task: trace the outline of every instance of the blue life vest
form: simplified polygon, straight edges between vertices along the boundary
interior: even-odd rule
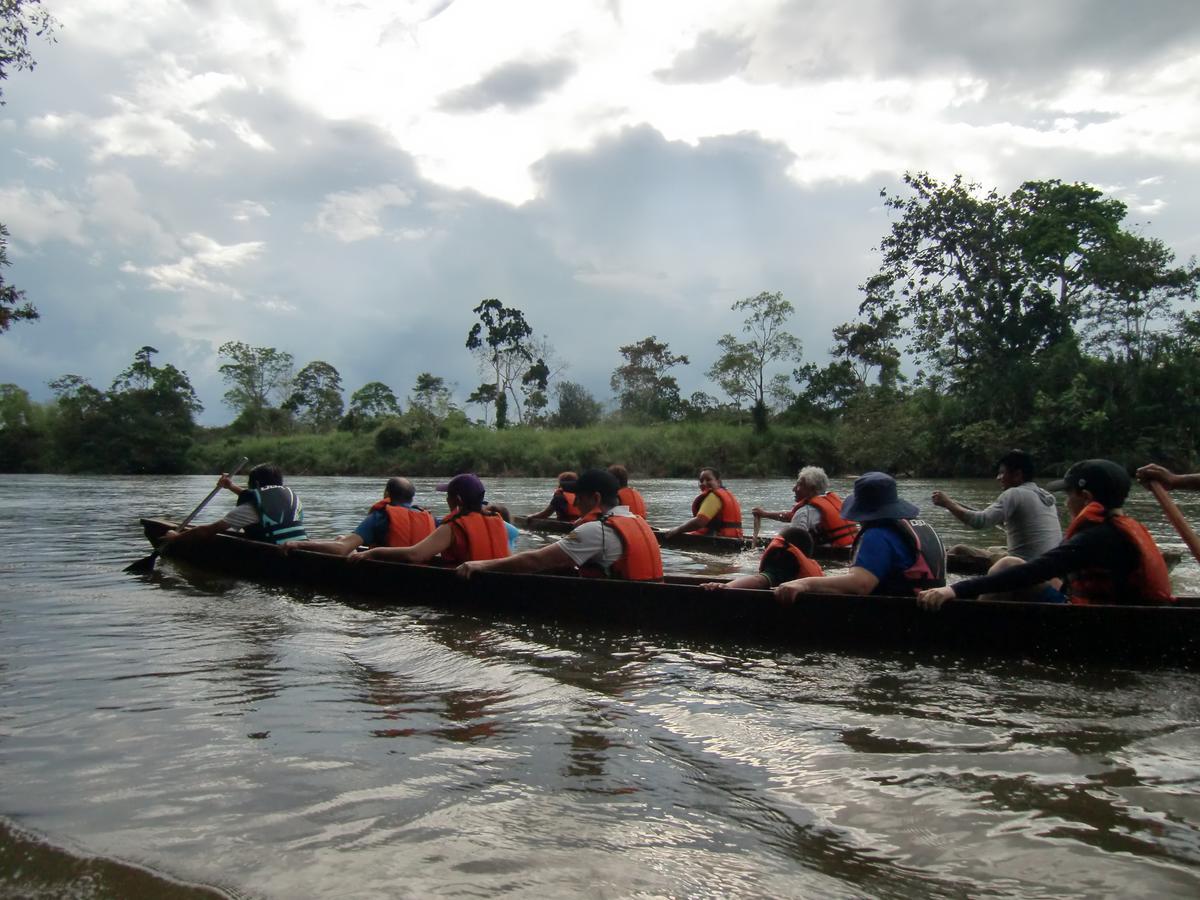
[[[249,503],[255,505],[259,515],[259,522],[243,529],[245,535],[254,540],[268,543],[279,544],[297,540],[306,540],[307,536],[303,524],[303,509],[300,499],[290,488],[280,485],[272,485],[258,489],[248,489],[239,494],[238,505]]]

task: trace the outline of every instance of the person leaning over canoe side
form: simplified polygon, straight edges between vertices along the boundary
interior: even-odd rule
[[[182,532],[171,530],[161,538],[167,544],[203,540],[225,531],[240,528],[245,537],[260,542],[278,544],[307,539],[303,523],[303,506],[297,494],[283,485],[283,476],[279,467],[272,464],[259,464],[249,472],[246,489],[235,485],[228,474],[222,474],[217,485],[233,492],[238,497],[236,507],[216,522],[190,528]]]
[[[1125,469],[1111,460],[1091,459],[1075,463],[1061,480],[1048,484],[1049,490],[1066,490],[1066,506],[1072,517],[1064,542],[1034,560],[982,577],[961,581],[951,586],[921,592],[917,602],[925,609],[936,610],[948,599],[994,595],[1034,587],[1052,578],[1066,578],[1065,593],[1042,599],[1081,605],[1122,603],[1153,604],[1174,602],[1167,567],[1155,542],[1142,524],[1120,512],[1132,483]]]
[[[806,466],[799,471],[793,489],[795,504],[790,510],[770,512],[756,506],[751,512],[755,519],[766,518],[785,522],[812,531],[817,545],[841,547],[851,546],[859,530],[855,523],[846,520],[841,514],[843,500],[830,489],[828,476],[822,468],[815,466]]]
[[[509,555],[509,543],[504,521],[498,513],[485,511],[483,507],[485,488],[481,480],[473,474],[459,474],[445,484],[437,486],[437,490],[446,492],[450,511],[430,535],[412,547],[379,547],[351,555],[348,561],[355,562],[365,559],[410,563],[426,563],[440,556],[441,561],[450,563],[501,558]]]
[[[724,488],[718,470],[707,466],[699,472],[699,485],[701,492],[692,503],[692,518],[664,533],[664,539],[673,538],[683,533],[728,537],[743,537],[740,505],[731,492]]]
[[[728,582],[712,582],[701,584],[707,590],[734,588],[741,589],[770,589],[786,582],[801,578],[822,576],[823,572],[819,565],[810,558],[814,548],[812,532],[806,528],[791,525],[778,532],[768,544],[759,562],[759,573],[741,576]]]
[[[459,566],[457,573],[466,579],[479,572],[533,573],[578,570],[580,575],[640,581],[660,581],[664,575],[657,537],[645,521],[619,502],[617,479],[605,470],[591,469],[584,472],[576,481],[576,501],[583,513],[581,522],[560,541],[541,548],[516,554],[505,559],[467,562]]]
[[[619,486],[618,498],[621,504],[629,508],[632,513],[644,519],[646,518],[646,508],[644,499],[639,491],[629,486],[627,469],[623,465],[613,464],[608,467],[608,471],[617,479]]]
[[[1013,450],[998,459],[996,480],[1005,488],[992,504],[982,511],[960,505],[942,491],[934,491],[931,498],[934,505],[944,508],[965,525],[974,529],[1003,525],[1006,532],[1006,545],[1009,556],[1025,561],[1032,560],[1057,546],[1062,540],[1062,530],[1054,496],[1034,483],[1035,468],[1033,458],[1025,451]]]
[[[374,503],[366,516],[352,533],[327,541],[306,540],[293,542],[287,545],[288,551],[302,550],[344,556],[350,554],[359,546],[409,547],[414,545],[433,533],[436,527],[434,516],[427,510],[414,504],[415,489],[409,478],[393,477],[385,485],[385,499]]]
[[[574,471],[564,471],[558,475],[556,489],[545,509],[538,513],[527,517],[529,519],[544,519],[553,517],[559,521],[574,522],[582,515],[575,502],[574,486],[578,476]]]
[[[849,571],[844,574],[802,578],[779,585],[774,590],[776,599],[785,605],[793,603],[800,594],[809,593],[861,595],[913,595],[921,590],[945,584],[945,552],[940,538],[932,526],[919,518],[919,507],[898,497],[895,479],[885,473],[869,472],[856,479],[851,496],[844,502],[841,513],[845,518],[860,523],[861,529],[854,545]]]

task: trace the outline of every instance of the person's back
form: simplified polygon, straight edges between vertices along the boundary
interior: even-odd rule
[[[442,528],[449,524],[452,529],[452,537],[450,547],[442,551],[441,557],[444,562],[455,564],[471,561],[499,559],[509,556],[509,540],[504,521],[498,513],[480,510],[471,511],[460,509],[442,518]]]
[[[922,519],[886,518],[863,522],[852,552],[851,566],[866,569],[879,580],[871,593],[876,595],[905,596],[945,584],[945,552],[940,537],[932,527]]]
[[[1002,491],[990,509],[976,513],[984,523],[980,527],[987,524],[987,512],[993,508],[998,508],[1005,531],[1007,550],[1010,555],[1029,560],[1041,555],[1062,542],[1062,528],[1054,495],[1032,482],[1026,482]]]
[[[266,484],[246,489],[238,495],[237,506],[252,506],[257,512],[257,521],[243,526],[244,535],[253,540],[269,543],[280,544],[307,539],[303,521],[303,508],[299,498],[292,489],[280,484]]]

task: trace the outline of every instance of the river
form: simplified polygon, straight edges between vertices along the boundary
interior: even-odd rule
[[[221,578],[164,560],[151,577],[126,576],[121,567],[148,552],[136,522],[139,515],[181,516],[211,488],[211,477],[138,478],[6,476],[0,488],[0,897],[779,897],[1195,897],[1200,895],[1200,674],[935,655],[781,652],[736,642],[677,640],[486,620],[429,607],[365,608],[331,595]],[[348,531],[381,490],[383,478],[295,478],[314,538]],[[995,483],[904,481],[900,493],[921,504],[947,542],[1002,543],[1002,534],[969,533],[927,500],[934,486],[977,506],[995,497]],[[641,483],[654,525],[674,525],[687,517],[693,482],[661,480]],[[488,497],[522,514],[543,507],[551,486],[539,479],[498,479]],[[789,480],[728,481],[745,506],[790,507]],[[665,553],[667,570],[720,573],[752,570],[755,560]],[[1147,494],[1136,487],[1131,509],[1164,545],[1183,548]],[[1174,573],[1178,593],[1200,594],[1200,567],[1187,560]],[[418,479],[419,499],[438,505],[432,479]],[[1200,499],[1181,498],[1190,521],[1200,522]],[[218,497],[210,518],[230,503]]]

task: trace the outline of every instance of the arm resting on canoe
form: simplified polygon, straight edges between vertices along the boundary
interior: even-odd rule
[[[775,598],[782,604],[789,605],[795,602],[799,595],[805,593],[860,595],[869,595],[879,583],[878,577],[864,567],[852,566],[846,574],[803,578],[781,584],[774,589]]]
[[[569,556],[555,543],[538,549],[523,552],[499,559],[466,562],[457,567],[456,572],[460,577],[469,578],[476,573],[484,571],[530,574],[539,572],[572,571],[576,566]]]
[[[370,559],[414,564],[425,563],[451,546],[453,537],[452,531],[453,527],[450,523],[445,523],[437,528],[434,532],[412,547],[377,547],[361,553],[351,554],[348,558],[352,563],[364,559]]]
[[[170,530],[161,537],[160,545],[170,546],[181,543],[186,544],[206,539],[223,532],[233,527],[223,519],[203,525],[190,527],[183,531]]]
[[[664,533],[664,539],[670,539],[684,533],[703,530],[708,524],[710,520],[708,516],[698,515],[675,527]]]

